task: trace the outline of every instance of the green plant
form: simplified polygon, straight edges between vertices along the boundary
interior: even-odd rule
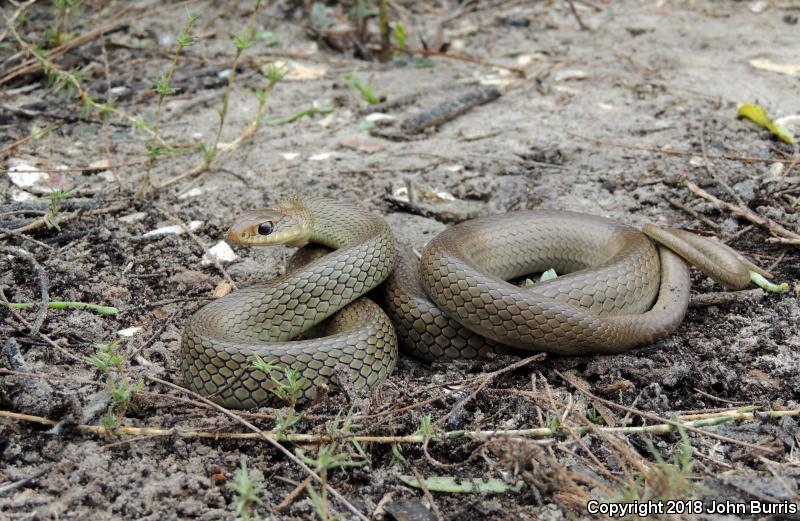
[[[50,207],[44,217],[46,225],[50,228],[55,228],[56,230],[60,230],[59,226],[61,206],[61,201],[71,196],[70,190],[65,190],[55,189],[47,196],[51,203]]]
[[[421,435],[424,439],[432,439],[433,437],[432,419],[430,413],[424,415],[420,421],[420,424],[415,434]]]
[[[625,502],[636,501],[663,501],[672,499],[689,497],[695,488],[694,480],[697,476],[693,469],[694,465],[693,452],[690,440],[684,428],[679,427],[678,431],[681,438],[673,452],[671,462],[666,461],[653,444],[649,438],[644,438],[645,445],[655,460],[655,464],[646,464],[642,472],[631,484],[621,487],[622,495],[621,500]]]
[[[596,425],[605,425],[605,420],[599,412],[594,406],[590,406],[586,413],[587,419],[592,423]]]
[[[275,422],[275,426],[273,430],[277,439],[285,439],[287,431],[302,419],[302,414],[294,414],[294,411],[290,409],[285,415],[281,412],[276,413]]]
[[[43,40],[40,44],[40,49],[52,49],[61,45],[71,38],[70,33],[64,31],[69,15],[77,11],[80,8],[81,0],[52,0],[55,22],[45,30]]]
[[[368,84],[364,84],[359,78],[354,75],[347,75],[346,78],[351,84],[355,88],[361,93],[362,97],[368,104],[373,105],[379,104],[380,100],[374,91],[374,87]]]
[[[135,408],[132,403],[133,394],[141,391],[144,383],[140,381],[135,384],[131,384],[125,370],[126,357],[120,351],[121,340],[116,340],[105,344],[97,344],[95,354],[87,358],[87,362],[99,368],[106,377],[106,388],[111,398],[111,403],[102,420],[103,426],[110,432],[114,432],[124,417],[129,408]]]
[[[260,356],[256,354],[253,358],[252,366],[269,377],[275,387],[269,389],[272,394],[292,408],[294,408],[298,400],[302,394],[302,382],[300,372],[292,367],[275,365],[274,361],[266,362]],[[273,372],[280,372],[282,369],[283,379],[277,378],[273,376]]]
[[[340,518],[340,515],[330,516],[327,498],[327,489],[328,475],[329,471],[340,468],[357,467],[361,467],[369,463],[366,461],[353,459],[351,455],[344,453],[337,453],[335,449],[335,444],[322,446],[319,450],[316,458],[307,457],[302,450],[296,448],[295,453],[298,458],[317,472],[320,477],[320,491],[319,495],[309,484],[307,490],[317,511],[321,521],[327,521]]]
[[[213,144],[209,147],[213,152],[204,149],[204,157],[209,164],[217,155],[222,132],[229,106],[229,100],[235,79],[237,66],[242,53],[251,46],[253,37],[256,16],[262,3],[262,0],[256,0],[254,7],[252,11],[245,29],[234,37],[234,45],[236,50],[233,58],[228,76],[228,80],[223,97],[222,105],[218,112],[219,118],[219,123]]]
[[[401,51],[406,48],[406,34],[404,26],[399,22],[394,25],[394,36],[396,41],[396,45],[397,49]]]
[[[240,459],[240,468],[237,473],[235,482],[227,485],[235,492],[234,501],[236,518],[244,521],[257,520],[258,516],[251,513],[254,506],[263,504],[259,496],[263,490],[263,486],[251,479],[246,463],[245,457],[242,455]]]

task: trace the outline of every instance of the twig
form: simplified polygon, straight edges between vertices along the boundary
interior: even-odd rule
[[[224,432],[155,427],[137,427],[119,426],[114,432],[120,435],[158,437],[163,436],[168,437],[175,436],[186,439],[208,439],[251,440],[268,438],[276,442],[283,441],[290,443],[327,444],[337,441],[356,441],[360,443],[391,444],[423,444],[426,439],[422,434],[404,435],[345,435],[333,438],[326,434],[294,433],[279,433],[272,431],[242,432]],[[688,430],[725,424],[734,421],[751,421],[760,416],[775,418],[800,416],[800,409],[778,411],[756,412],[729,409],[718,413],[680,415],[675,418],[680,421],[663,420],[667,423],[638,426],[607,427],[590,424],[578,426],[570,431],[581,435],[593,432],[623,434],[668,434],[674,432],[677,426]],[[537,439],[558,438],[570,434],[560,428],[542,427],[527,429],[471,431],[457,430],[438,434],[436,439],[467,439],[483,442],[498,438],[530,438]],[[50,426],[57,425],[57,421],[48,418],[9,411],[0,410],[0,417]],[[107,427],[100,425],[80,425],[71,426],[79,432],[104,436],[108,434]],[[13,371],[4,370],[0,374],[21,374]],[[169,384],[152,376],[146,378],[162,383]],[[192,392],[171,384],[175,388],[190,393]],[[705,435],[714,435],[706,431],[698,431]],[[239,423],[244,420],[241,416],[237,416]],[[89,382],[95,385],[103,385],[97,382]],[[225,415],[233,414],[226,409]],[[214,404],[209,407],[219,410]],[[760,450],[771,450],[755,446]],[[205,405],[214,403],[206,400]],[[26,376],[32,376],[27,373],[20,373]],[[737,444],[745,443],[733,440]],[[189,394],[195,397],[200,395]],[[644,413],[639,411],[634,414]]]
[[[194,392],[153,376],[146,376],[147,379],[161,384],[178,391],[187,394],[195,399],[205,403],[255,433],[262,439],[270,444],[287,457],[318,482],[322,483],[321,477],[290,451],[281,445],[275,437],[272,437],[254,425],[238,415],[223,407],[214,403],[200,395]],[[369,519],[365,516],[332,486],[328,485],[328,491],[334,496],[359,519],[362,521],[369,521]]]
[[[753,444],[701,429],[696,426],[678,421],[671,420],[649,412],[643,411],[614,402],[597,396],[565,376],[559,370],[553,371],[560,377],[590,399],[598,401],[607,405],[651,420],[660,422],[668,425],[670,429],[678,428],[682,428],[695,433],[744,447],[755,451],[759,451],[769,453],[774,453],[777,451],[771,448]]]
[[[0,486],[0,495],[12,492],[31,483],[46,474],[47,470],[42,470],[27,478],[24,478],[17,481]]]
[[[574,137],[601,145],[612,146],[621,148],[646,151],[660,154],[676,156],[692,156],[697,154],[693,152],[631,144],[622,143],[586,136],[569,131],[564,131],[568,134]],[[745,162],[772,163],[791,163],[796,160],[787,158],[770,158],[747,156],[709,155],[709,159]]]
[[[427,486],[427,483],[417,469],[411,466],[411,470],[416,478],[419,485],[422,491],[424,496],[430,505],[434,515],[438,521],[444,521],[444,518],[430,491]]]
[[[576,9],[572,0],[566,0],[566,1],[581,30],[585,31],[590,30],[583,22]]]
[[[108,315],[115,315],[119,312],[117,309],[111,306],[105,306],[91,303],[71,301],[50,301],[45,305],[50,309],[60,310],[69,309],[88,309],[99,314]],[[12,309],[22,310],[26,310],[35,305],[35,304],[26,302],[20,303],[15,302],[13,303],[6,303],[5,305]],[[37,307],[41,307],[40,303]]]
[[[719,229],[720,225],[695,211],[673,198],[668,196],[664,196],[664,199],[671,205],[685,212],[699,221],[704,223],[707,226],[714,229]]]
[[[724,305],[735,303],[753,303],[761,300],[766,296],[766,292],[760,288],[747,290],[724,292],[718,292],[701,294],[693,296],[690,301],[689,306],[694,308],[711,306]]]
[[[67,214],[59,215],[59,225],[81,216],[90,216],[99,215],[107,213],[111,213],[125,209],[129,207],[129,203],[125,202],[118,205],[114,205],[109,207],[85,211],[81,209]],[[18,233],[31,231],[48,225],[47,216],[43,216],[25,225],[9,231]],[[0,239],[4,239],[10,235],[7,233],[0,233]]]
[[[37,277],[40,296],[39,303],[35,319],[30,325],[29,333],[33,335],[37,335],[47,316],[49,297],[49,283],[47,275],[45,271],[32,254],[22,248],[11,246],[0,246],[0,251],[25,260],[31,267]]]
[[[408,133],[418,133],[428,128],[439,126],[476,107],[498,99],[502,94],[497,88],[491,87],[469,92],[458,97],[444,102],[404,120],[401,125],[402,130]]]
[[[403,52],[412,55],[419,55],[425,57],[441,57],[455,60],[464,61],[507,70],[522,78],[526,77],[525,71],[519,68],[487,61],[477,57],[460,53],[437,51],[429,49],[414,49],[393,47],[394,51]]]
[[[724,180],[720,177],[712,166],[711,160],[708,155],[707,151],[705,135],[706,135],[705,121],[701,130],[700,137],[701,151],[703,158],[704,167],[706,171],[717,183],[719,185],[732,196],[741,207],[746,205],[737,192]]]
[[[480,376],[478,381],[480,382],[476,389],[465,398],[457,403],[446,415],[436,420],[433,425],[441,424],[460,410],[473,399],[496,377],[534,362],[538,362],[546,358],[546,354],[542,353],[538,353],[518,361],[500,369]]]
[[[297,497],[301,493],[311,484],[313,477],[309,475],[292,490],[284,499],[281,503],[276,506],[275,510],[279,512],[289,507]]]
[[[788,239],[790,244],[800,246],[800,235],[787,229],[781,225],[770,219],[762,217],[746,207],[734,205],[721,200],[707,192],[689,180],[685,180],[684,184],[691,192],[703,198],[736,215],[743,217],[749,221],[768,230],[784,239]],[[778,243],[784,241],[774,241]]]
[[[8,25],[13,25],[21,14],[37,0],[29,0],[21,4],[20,4],[16,10],[7,21]],[[0,43],[4,40],[8,33],[8,27],[0,33]]]

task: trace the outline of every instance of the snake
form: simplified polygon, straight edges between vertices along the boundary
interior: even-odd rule
[[[347,381],[353,389],[373,388],[385,380],[397,363],[399,346],[413,357],[431,361],[478,358],[514,351],[547,352],[564,356],[618,353],[665,338],[680,326],[689,304],[690,263],[727,288],[742,289],[750,282],[750,270],[769,275],[727,245],[683,230],[646,224],[641,231],[600,216],[553,210],[524,210],[478,218],[449,227],[426,244],[418,261],[405,247],[398,247],[387,222],[354,204],[326,198],[309,196],[284,198],[269,208],[251,210],[238,216],[226,235],[231,242],[250,247],[283,245],[295,247],[317,244],[333,251],[272,280],[237,290],[202,307],[187,319],[181,344],[183,377],[190,388],[231,409],[265,406],[294,393],[294,399],[314,399],[333,381]],[[526,288],[512,282],[517,278],[554,268],[560,276]],[[377,295],[386,311],[366,295],[380,286]]]

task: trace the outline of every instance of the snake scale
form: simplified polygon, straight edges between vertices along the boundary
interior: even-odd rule
[[[227,236],[234,243],[251,246],[320,244],[334,251],[274,280],[237,291],[200,308],[187,322],[182,341],[182,372],[189,387],[231,408],[250,408],[270,404],[289,367],[299,375],[299,390],[304,398],[314,398],[317,388],[338,376],[336,365],[346,368],[353,388],[373,387],[384,380],[397,363],[398,339],[406,352],[426,360],[474,358],[515,349],[569,355],[619,352],[664,338],[679,327],[688,305],[690,284],[687,260],[727,287],[738,289],[748,285],[750,269],[764,273],[729,247],[683,231],[646,225],[642,232],[601,217],[549,210],[521,211],[475,219],[448,228],[428,243],[419,261],[397,246],[386,221],[351,204],[318,197],[286,198],[271,208],[250,211],[238,217]],[[506,281],[552,268],[563,276],[525,289]],[[381,294],[387,313],[364,295],[384,282]],[[269,365],[260,369],[253,366],[256,354]],[[315,338],[291,340],[311,332]]]

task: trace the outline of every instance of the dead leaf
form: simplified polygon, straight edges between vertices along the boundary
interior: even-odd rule
[[[773,62],[768,59],[753,59],[748,63],[755,68],[792,76],[800,76],[800,64],[781,64]]]

